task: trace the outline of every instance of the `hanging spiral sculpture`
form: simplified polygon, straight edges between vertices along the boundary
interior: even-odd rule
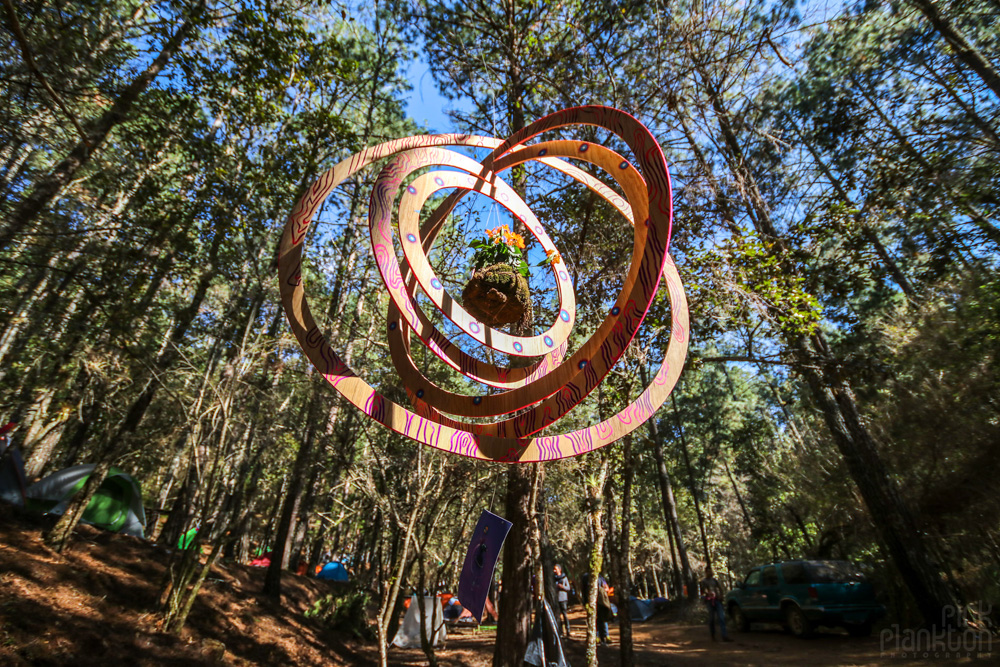
[[[504,140],[466,135],[427,135],[389,141],[358,152],[322,175],[298,202],[286,223],[280,245],[278,263],[282,303],[294,334],[308,358],[334,388],[369,417],[396,432],[431,447],[474,458],[510,462],[544,461],[579,455],[614,442],[647,421],[669,396],[682,370],[688,343],[688,314],[686,300],[675,265],[668,254],[672,223],[671,184],[663,151],[647,128],[625,112],[600,105],[566,109],[542,118]],[[564,266],[551,264],[560,306],[556,319],[544,333],[530,336],[512,335],[479,322],[446,292],[426,256],[447,217],[461,198],[473,191],[488,196],[510,211],[548,253],[558,251],[529,207],[497,174],[530,160],[539,161],[586,185],[612,204],[634,226],[633,258],[619,295],[596,331],[569,358],[564,358],[576,315],[573,284]],[[390,299],[386,321],[389,352],[412,404],[410,409],[388,399],[359,377],[329,345],[310,312],[302,282],[303,241],[318,208],[336,187],[366,166],[389,157],[373,188],[369,213],[370,240],[379,271]],[[671,306],[671,334],[662,364],[648,387],[620,413],[587,428],[554,435],[534,436],[578,406],[605,378],[635,338],[663,278],[666,282]],[[432,324],[413,298],[417,285],[446,318],[478,343],[508,355],[542,359],[521,369],[492,365],[464,352]],[[448,365],[469,378],[502,391],[474,396],[457,394],[432,383],[417,367],[410,352],[411,332]],[[637,166],[606,147],[586,142],[562,140],[525,144],[539,134],[572,125],[593,125],[620,136],[636,157]],[[398,208],[398,234],[406,264],[398,263],[392,221],[393,203],[402,185],[413,172],[426,167],[447,167],[417,176],[403,189]],[[565,159],[585,161],[599,167],[617,182],[625,198]],[[424,203],[441,189],[454,189],[421,225],[418,215]],[[493,149],[481,163],[446,147],[459,146]],[[461,422],[442,413],[464,417],[503,417],[494,423]]]

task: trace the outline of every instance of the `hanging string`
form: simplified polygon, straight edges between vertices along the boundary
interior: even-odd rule
[[[487,228],[491,228],[491,224],[495,218],[496,224],[492,228],[499,227],[501,220],[497,202],[491,199],[490,207],[486,223]],[[491,90],[490,94],[491,100],[491,136],[497,137],[497,123],[496,118],[497,112],[496,95],[495,90]],[[485,58],[481,55],[483,61],[484,71],[489,71],[486,67]],[[495,173],[492,175],[495,177]]]
[[[494,504],[498,482],[498,478],[495,478],[494,483],[493,493],[491,499],[489,509],[490,512],[493,513]]]

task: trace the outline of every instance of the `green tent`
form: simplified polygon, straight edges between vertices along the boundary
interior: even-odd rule
[[[177,545],[179,549],[184,550],[192,547],[192,544],[196,544],[195,539],[199,531],[199,528],[195,527],[183,534],[179,539]],[[204,553],[203,548],[199,547],[199,552]]]
[[[139,486],[133,478],[119,469],[112,468],[84,512],[82,521],[104,529],[138,537],[144,537],[145,516]],[[27,493],[27,508],[53,514],[62,514],[75,494],[82,489],[95,467],[91,464],[71,467],[52,474],[29,487]]]

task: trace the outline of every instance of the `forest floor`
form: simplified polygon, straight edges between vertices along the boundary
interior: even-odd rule
[[[26,516],[0,504],[0,666],[105,665],[112,661],[126,666],[215,665],[280,665],[313,666],[378,664],[376,647],[343,638],[303,614],[316,600],[330,590],[328,582],[287,574],[283,578],[282,607],[258,596],[264,570],[230,563],[213,571],[195,605],[180,637],[159,632],[153,610],[169,553],[144,541],[81,526],[64,556],[50,551],[41,541],[41,530],[52,521]],[[637,665],[810,665],[897,665],[914,659],[880,652],[878,636],[861,640],[830,632],[809,640],[797,640],[774,628],[736,635],[734,643],[712,643],[706,628],[655,618],[634,628]],[[441,666],[488,667],[495,637],[492,631],[463,628],[452,632],[445,648],[436,652]],[[566,644],[570,665],[584,665],[583,614],[579,609],[570,617],[577,634]],[[428,664],[421,651],[391,649],[390,664],[402,667]],[[976,656],[916,656],[922,662],[996,664],[994,657]],[[618,666],[617,630],[612,631],[613,646],[598,648],[601,667]]]

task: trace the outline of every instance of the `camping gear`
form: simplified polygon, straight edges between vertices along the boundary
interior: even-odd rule
[[[327,580],[339,582],[345,582],[349,581],[349,574],[341,562],[334,561],[326,564],[316,575],[317,579]]]
[[[524,658],[524,663],[538,667],[570,667],[563,650],[555,616],[547,601],[541,601],[536,603],[534,624],[529,642]]]
[[[112,468],[85,510],[81,521],[111,531],[142,538],[144,537],[145,516],[139,485],[131,476],[116,468]],[[53,514],[62,514],[75,494],[81,490],[94,469],[94,464],[75,466],[56,472],[31,485],[27,491],[27,508]]]
[[[504,541],[511,527],[512,523],[484,509],[473,534],[460,577],[458,591],[459,598],[477,621],[482,622],[483,611],[492,581],[495,567]]]
[[[418,600],[416,595],[413,595],[402,624],[394,637],[392,645],[402,648],[419,648],[421,644],[421,604]],[[434,648],[443,645],[447,638],[447,629],[444,622],[442,606],[436,597],[424,596],[422,605],[424,609],[423,620],[423,628],[430,643]]]
[[[177,539],[177,548],[183,551],[190,548],[195,542],[195,538],[198,534],[198,528],[193,528],[182,535],[178,541]],[[201,553],[205,553],[203,549]]]
[[[11,446],[0,452],[0,500],[19,506],[24,506],[27,486],[22,455],[17,447]]]
[[[448,600],[444,600],[442,596],[444,618],[446,622],[457,624],[478,624],[470,611],[463,606],[458,598],[450,596]]]
[[[269,551],[264,554],[260,555],[255,558],[250,562],[250,566],[255,567],[269,567],[271,562],[271,553],[273,552]]]
[[[656,613],[651,600],[640,600],[633,596],[629,598],[630,617],[632,621],[646,621]]]

